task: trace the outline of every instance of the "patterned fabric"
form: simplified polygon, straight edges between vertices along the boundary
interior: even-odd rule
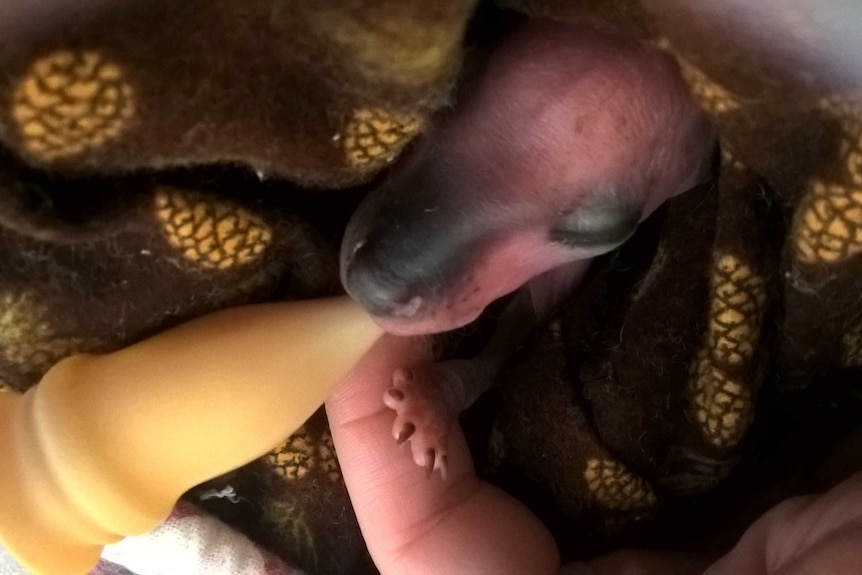
[[[766,22],[787,50],[777,55],[759,32],[685,0],[507,0],[499,3],[525,14],[563,19],[588,18],[605,29],[635,35],[675,57],[693,95],[719,128],[722,153],[713,182],[669,202],[621,250],[598,262],[578,295],[513,358],[500,387],[463,418],[484,475],[524,500],[551,527],[567,560],[621,542],[684,546],[725,526],[729,538],[743,519],[785,496],[828,484],[860,464],[854,450],[840,451],[843,437],[858,428],[862,354],[862,81],[829,73],[825,60],[838,37],[858,37],[845,21],[809,19],[798,4],[772,3]],[[45,11],[24,0],[11,0],[0,11],[0,391],[29,389],[58,360],[74,353],[113,351],[195,316],[240,303],[318,297],[339,292],[336,248],[346,219],[365,191],[424,128],[434,113],[457,101],[455,87],[512,21],[512,14],[468,0],[354,0],[209,2],[70,0]],[[320,412],[272,454],[188,493],[186,498],[307,574],[374,573],[346,494],[324,415]],[[474,350],[484,333],[440,343],[446,357]],[[166,527],[180,547],[195,539]]]
[[[645,3],[623,0],[598,4],[514,0],[506,3],[533,13],[572,16],[586,6],[611,28],[635,34],[675,56],[696,100],[719,127],[722,152],[715,181],[674,200],[617,253],[598,262],[591,277],[556,319],[515,361],[498,398],[487,443],[489,474],[529,503],[553,528],[567,558],[589,553],[624,534],[629,542],[679,544],[738,523],[784,496],[828,486],[862,464],[856,452],[839,444],[856,423],[860,407],[857,374],[860,262],[857,249],[859,87],[849,72],[840,82],[825,73],[816,55],[833,48],[830,35],[844,28],[844,22],[806,19],[806,10],[776,5],[773,13],[759,7],[773,43],[765,43],[763,28],[753,31],[727,15],[734,2],[718,3],[708,12],[675,0]],[[524,412],[536,415],[525,427]]]

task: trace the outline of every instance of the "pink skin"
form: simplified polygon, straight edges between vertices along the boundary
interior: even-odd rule
[[[327,400],[326,408],[343,475],[369,551],[383,575],[533,574],[594,575],[701,575],[751,575],[849,575],[857,573],[862,562],[862,472],[823,494],[792,499],[780,504],[754,523],[730,552],[707,569],[714,558],[631,549],[560,568],[558,552],[548,531],[523,505],[500,490],[476,477],[463,434],[457,429],[450,434],[449,481],[428,480],[423,470],[416,466],[411,455],[391,440],[390,431],[395,415],[379,403],[390,374],[401,366],[421,365],[431,359],[427,339],[386,337],[380,341]]]
[[[430,480],[418,464],[428,462],[391,441],[391,433],[401,427],[400,422],[423,421],[421,412],[410,420],[402,410],[394,414],[381,405],[380,395],[386,395],[385,403],[396,409],[410,397],[394,397],[387,388],[390,374],[395,372],[399,390],[408,385],[418,389],[416,373],[436,373],[440,368],[431,363],[427,340],[390,338],[382,340],[327,402],[327,409],[345,480],[372,557],[384,575],[405,573],[464,574],[486,573],[592,575],[847,575],[859,572],[862,561],[862,472],[824,494],[789,500],[773,509],[750,527],[738,544],[719,560],[686,554],[629,549],[559,568],[559,557],[548,532],[522,504],[477,478],[459,426],[446,430],[448,481]],[[540,281],[533,289],[536,316],[540,316],[559,299],[558,291],[567,285],[564,280],[556,285]],[[445,390],[436,393],[444,397],[463,396],[468,392]],[[445,370],[430,379],[451,380],[451,371]]]
[[[359,207],[347,229],[342,249],[342,279],[346,288],[389,333],[404,335],[436,333],[472,322],[489,303],[524,286],[507,318],[491,348],[469,362],[462,361],[397,370],[383,399],[398,414],[391,433],[400,444],[409,440],[416,465],[447,474],[447,437],[460,412],[490,386],[512,349],[576,286],[588,260],[621,244],[642,220],[667,199],[692,187],[707,175],[714,145],[712,128],[692,100],[672,59],[635,41],[574,24],[535,22],[528,24],[497,51],[451,116],[432,130],[403,166]]]
[[[353,215],[342,246],[342,278],[348,292],[367,308],[390,334],[413,335],[446,331],[469,323],[490,303],[546,271],[572,261],[590,259],[619,245],[641,221],[665,200],[692,187],[707,175],[714,143],[712,128],[691,98],[672,59],[633,40],[596,31],[584,25],[541,22],[527,24],[497,50],[450,117],[433,127],[407,160]],[[571,231],[573,218],[578,220],[573,241],[560,241],[559,230]]]
[[[448,573],[512,575],[554,573],[560,568],[557,551],[551,536],[531,513],[503,492],[477,478],[463,434],[455,431],[449,438],[449,475],[447,481],[428,480],[424,471],[415,465],[409,451],[393,442],[390,435],[394,414],[379,402],[392,373],[401,366],[427,363],[431,358],[429,341],[422,338],[397,338],[387,336],[380,341],[327,401],[327,413],[347,486],[371,555],[382,573],[403,574]]]
[[[511,353],[531,333],[532,327],[551,314],[578,283],[588,267],[589,261],[577,261],[553,269],[529,281],[510,302],[498,321],[498,327],[483,351],[471,359],[422,364],[397,370],[392,377],[392,386],[384,394],[383,403],[397,413],[391,432],[399,444],[409,441],[415,462],[429,473],[439,471],[445,480],[447,476],[449,434],[457,427],[458,415],[491,386]]]

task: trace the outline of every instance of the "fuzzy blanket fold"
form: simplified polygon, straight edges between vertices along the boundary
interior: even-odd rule
[[[13,1],[0,11],[0,374],[3,391],[20,392],[35,384],[54,362],[73,353],[117,349],[191,317],[240,303],[330,295],[339,292],[337,246],[346,219],[363,194],[438,113],[453,104],[459,80],[473,71],[470,58],[489,46],[495,31],[519,17],[587,18],[606,28],[637,36],[675,56],[694,96],[720,129],[721,152],[714,181],[673,200],[644,224],[633,240],[596,264],[577,296],[515,356],[500,386],[464,417],[476,459],[485,476],[524,500],[552,528],[566,559],[587,555],[624,542],[687,546],[724,544],[754,512],[803,489],[828,486],[859,464],[856,424],[862,400],[857,378],[862,359],[862,79],[823,66],[847,25],[775,4],[768,20],[783,40],[764,45],[743,25],[674,0],[615,1],[506,0],[504,9],[468,0],[360,0],[203,2],[76,0],[65,7]],[[186,496],[305,573],[374,573],[352,513],[324,415],[320,413],[268,456]],[[468,337],[442,349],[454,356],[472,345]],[[200,498],[228,486],[239,499]]]

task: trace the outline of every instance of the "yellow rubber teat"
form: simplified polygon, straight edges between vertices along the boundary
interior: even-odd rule
[[[0,394],[0,539],[26,568],[41,574],[85,574],[97,563],[104,545],[151,530],[167,517],[180,496],[191,487],[254,460],[282,442],[320,406],[328,394],[383,333],[349,297],[238,307],[200,318],[107,356],[79,355],[62,360],[47,373],[40,384],[23,395]]]

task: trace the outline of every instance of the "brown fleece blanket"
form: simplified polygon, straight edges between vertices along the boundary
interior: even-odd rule
[[[862,102],[859,77],[831,73],[827,57],[837,41],[853,32],[842,19],[813,19],[781,3],[765,3],[775,37],[763,38],[719,9],[699,12],[676,0],[508,0],[503,8],[467,0],[364,0],[187,2],[82,0],[50,3],[14,0],[0,11],[0,378],[9,393],[33,386],[54,362],[73,353],[115,350],[192,317],[239,303],[315,297],[339,292],[336,255],[340,233],[352,208],[436,112],[450,105],[459,81],[516,15],[592,19],[597,25],[637,36],[674,54],[697,100],[719,126],[722,152],[714,181],[668,203],[621,249],[599,261],[575,298],[514,357],[501,385],[463,418],[482,473],[526,502],[552,528],[566,559],[631,542],[667,546],[722,546],[758,511],[802,489],[828,486],[858,465],[857,422],[862,400],[857,375],[862,355]],[[324,416],[320,412],[277,451],[203,488],[233,486],[240,502],[188,497],[309,573],[374,573],[353,516]],[[441,355],[467,354],[483,330],[474,327],[441,347]]]

